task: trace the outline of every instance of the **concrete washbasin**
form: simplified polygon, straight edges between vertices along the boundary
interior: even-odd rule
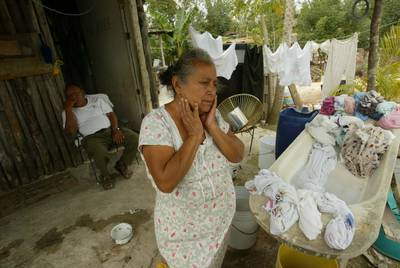
[[[346,250],[336,250],[328,247],[324,241],[323,232],[313,241],[308,240],[299,228],[297,223],[290,228],[286,233],[274,237],[283,242],[301,251],[315,255],[346,260],[360,255],[364,252],[374,243],[378,236],[385,207],[387,195],[393,174],[400,142],[400,130],[396,130],[392,132],[396,136],[381,161],[380,165],[375,171],[372,176],[366,178],[356,177],[345,168],[345,166],[338,161],[336,168],[329,175],[325,191],[333,193],[346,202],[353,213],[356,221],[356,230],[352,244]],[[305,166],[314,141],[307,131],[303,131],[296,139],[274,163],[270,168],[282,178],[290,183],[296,178],[296,174]],[[251,195],[250,200],[250,208],[261,227],[268,233],[270,229],[269,222],[269,216],[262,207],[266,201],[266,197],[258,195]],[[322,213],[322,220],[325,227],[333,216]]]

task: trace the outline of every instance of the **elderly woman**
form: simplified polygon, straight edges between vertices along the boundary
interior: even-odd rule
[[[235,194],[228,162],[240,162],[243,157],[244,144],[229,130],[229,125],[224,121],[216,107],[217,102],[216,89],[217,80],[215,67],[211,58],[204,50],[194,49],[183,54],[176,64],[170,67],[160,75],[161,83],[171,87],[175,93],[174,101],[154,110],[145,117],[142,123],[139,141],[139,149],[147,167],[147,173],[157,192],[154,213],[155,230],[158,248],[170,267],[220,267],[226,250],[225,239],[235,211]]]

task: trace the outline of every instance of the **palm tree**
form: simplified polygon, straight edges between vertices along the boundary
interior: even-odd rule
[[[380,45],[380,55],[379,66],[377,70],[376,77],[377,89],[385,98],[397,101],[400,101],[400,34],[400,25],[392,27],[389,32],[386,33],[381,40]]]

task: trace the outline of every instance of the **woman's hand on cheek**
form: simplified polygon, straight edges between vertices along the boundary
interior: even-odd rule
[[[215,96],[215,97],[212,108],[210,110],[206,115],[205,121],[203,122],[205,126],[205,128],[209,131],[214,128],[219,126],[218,125],[216,119],[216,114],[217,100],[217,96]]]
[[[188,135],[191,136],[198,138],[200,142],[201,142],[203,138],[204,130],[202,122],[200,119],[198,109],[198,104],[196,103],[195,102],[193,112],[187,100],[181,98],[179,104],[180,104],[182,120],[185,128],[186,128]]]

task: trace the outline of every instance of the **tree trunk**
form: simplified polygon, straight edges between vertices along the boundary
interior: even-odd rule
[[[301,109],[303,105],[303,100],[302,102],[301,97],[297,90],[296,85],[293,84],[288,87],[292,98],[295,105],[297,109]]]
[[[284,94],[284,87],[279,86],[279,79],[276,79],[276,83],[274,84],[275,88],[275,95],[273,101],[273,103],[270,114],[268,116],[268,124],[275,125],[278,121],[280,112],[282,109]],[[290,45],[291,45],[292,41],[292,32],[294,24],[294,0],[286,0],[285,3],[284,31],[283,37],[283,41]],[[293,91],[292,97],[295,101],[299,95],[295,86],[291,84],[291,94]],[[296,105],[299,104],[295,102]]]
[[[263,32],[263,40],[265,45],[268,45],[269,44],[269,40],[268,31],[265,21],[265,16],[263,15],[260,16],[262,30]]]
[[[383,6],[383,0],[375,0],[375,4],[371,21],[370,32],[370,43],[369,47],[368,66],[368,82],[367,89],[368,91],[376,89],[376,73],[378,65],[379,57],[379,26],[381,18]]]
[[[286,0],[285,3],[284,23],[284,33],[283,39],[289,46],[291,45],[293,41],[292,38],[292,34],[294,23],[294,0]]]
[[[282,110],[283,101],[284,95],[284,91],[282,86],[279,86],[279,79],[275,79],[274,78],[275,82],[274,86],[276,90],[275,93],[274,102],[272,108],[268,117],[268,124],[271,125],[275,125],[278,123],[280,111]]]

